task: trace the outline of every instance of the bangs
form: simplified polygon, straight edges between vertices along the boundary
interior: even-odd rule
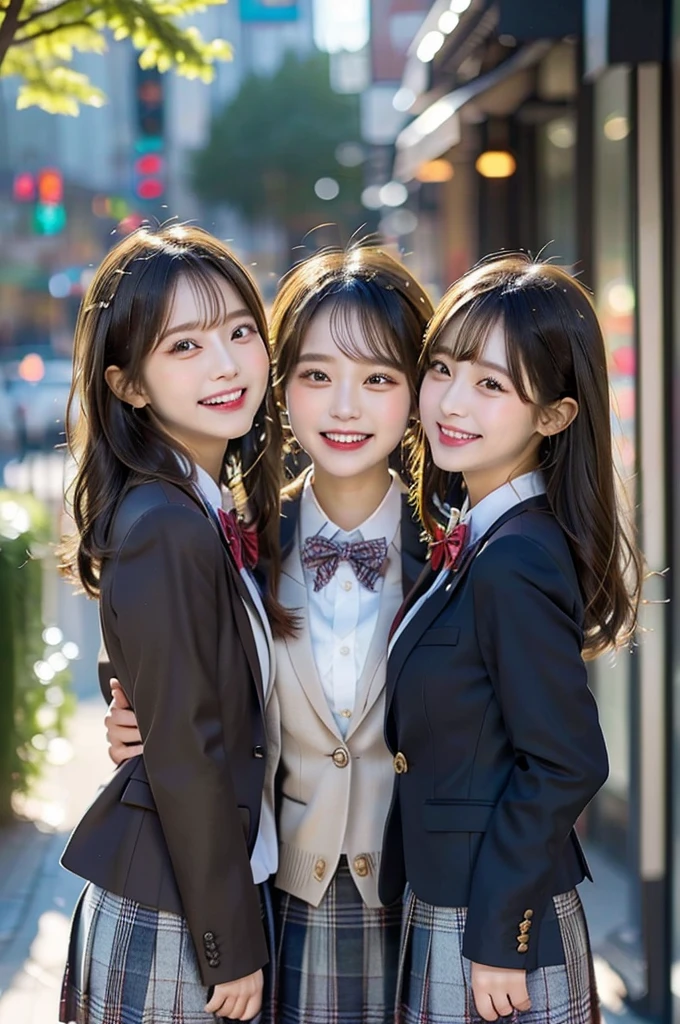
[[[331,295],[321,306],[332,302],[329,320],[332,340],[341,352],[349,358],[359,362],[375,362],[403,372],[403,346],[392,327],[387,305],[380,301],[380,296],[371,295],[367,288],[365,296],[357,293],[365,290],[354,285],[351,293]]]
[[[154,337],[153,348],[157,346],[169,330],[176,292],[180,281],[187,282],[196,305],[198,315],[196,321],[187,325],[187,329],[206,331],[213,329],[224,323],[229,315],[227,304],[220,282],[225,281],[236,288],[235,283],[209,259],[192,256],[173,257],[172,262],[168,265],[166,282],[167,296],[159,327]]]
[[[518,307],[527,305],[526,294],[518,291],[502,293],[492,291],[481,295],[468,302],[455,306],[437,322],[433,322],[431,331],[426,337],[423,352],[424,365],[437,354],[443,354],[458,362],[482,362],[485,348],[490,335],[496,327],[500,327],[504,334],[508,374],[521,400],[528,403],[533,401],[531,393],[537,383],[530,370],[533,364],[532,355],[532,339],[521,326],[527,323],[526,314]]]

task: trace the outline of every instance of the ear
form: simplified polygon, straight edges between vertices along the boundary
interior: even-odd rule
[[[579,406],[575,399],[566,397],[557,402],[543,408],[538,412],[537,427],[538,432],[545,437],[554,436],[566,430],[575,419],[579,411]]]
[[[146,395],[136,390],[119,367],[111,365],[105,370],[105,379],[109,388],[120,401],[139,409],[142,408],[148,404],[148,399]]]

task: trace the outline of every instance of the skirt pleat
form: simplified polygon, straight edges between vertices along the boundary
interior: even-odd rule
[[[277,945],[275,998],[273,1002],[274,1024],[393,1024],[399,956],[402,901],[390,907],[370,908],[365,905],[352,878],[347,862],[344,857],[320,905],[316,908],[287,893],[274,890]]]
[[[483,1020],[476,1012],[471,985],[471,963],[463,955],[462,950],[467,908],[434,907],[419,900],[408,888],[404,905],[402,948],[397,986],[396,1024],[478,1024]],[[526,1024],[598,1024],[600,1019],[588,933],[580,898],[576,890],[554,897],[554,906],[561,933],[565,956],[565,964],[539,968],[527,974],[527,986],[532,1005],[529,1011],[514,1014],[511,1019]]]
[[[185,919],[180,916],[148,907],[88,884],[82,894],[74,913],[69,953],[64,979],[59,1020],[65,1024],[211,1024],[222,1019],[204,1011],[210,990],[202,982],[194,945]],[[271,907],[267,889],[260,888],[266,929],[269,933],[272,922]],[[265,1004],[271,1001],[271,972],[265,969]],[[270,933],[270,949],[273,949],[273,937]]]

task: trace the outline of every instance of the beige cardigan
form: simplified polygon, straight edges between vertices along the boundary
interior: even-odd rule
[[[280,858],[276,886],[317,907],[333,878],[341,855],[346,854],[353,878],[366,905],[379,908],[377,884],[384,825],[392,793],[394,775],[392,760],[383,739],[387,642],[389,629],[402,600],[401,579],[401,536],[399,527],[390,547],[378,621],[358,686],[355,712],[344,740],[329,707],[317,671],[308,630],[304,627],[296,638],[276,641],[276,681],[267,706],[267,730],[270,738],[268,764],[268,798],[272,798],[275,772],[281,768],[282,794],[278,825]],[[304,623],[307,619],[307,594],[298,543],[284,561],[279,597],[286,608],[299,609]]]

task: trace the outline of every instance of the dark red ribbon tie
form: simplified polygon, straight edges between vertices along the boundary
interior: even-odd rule
[[[437,572],[440,568],[451,569],[455,568],[464,547],[467,531],[467,524],[460,523],[448,533],[441,526],[436,526],[433,538],[430,545],[431,565],[433,570]]]
[[[220,508],[216,511],[226,539],[239,572],[245,567],[251,570],[257,565],[259,554],[259,541],[257,532],[254,527],[246,527],[239,520],[234,509],[227,511]]]

